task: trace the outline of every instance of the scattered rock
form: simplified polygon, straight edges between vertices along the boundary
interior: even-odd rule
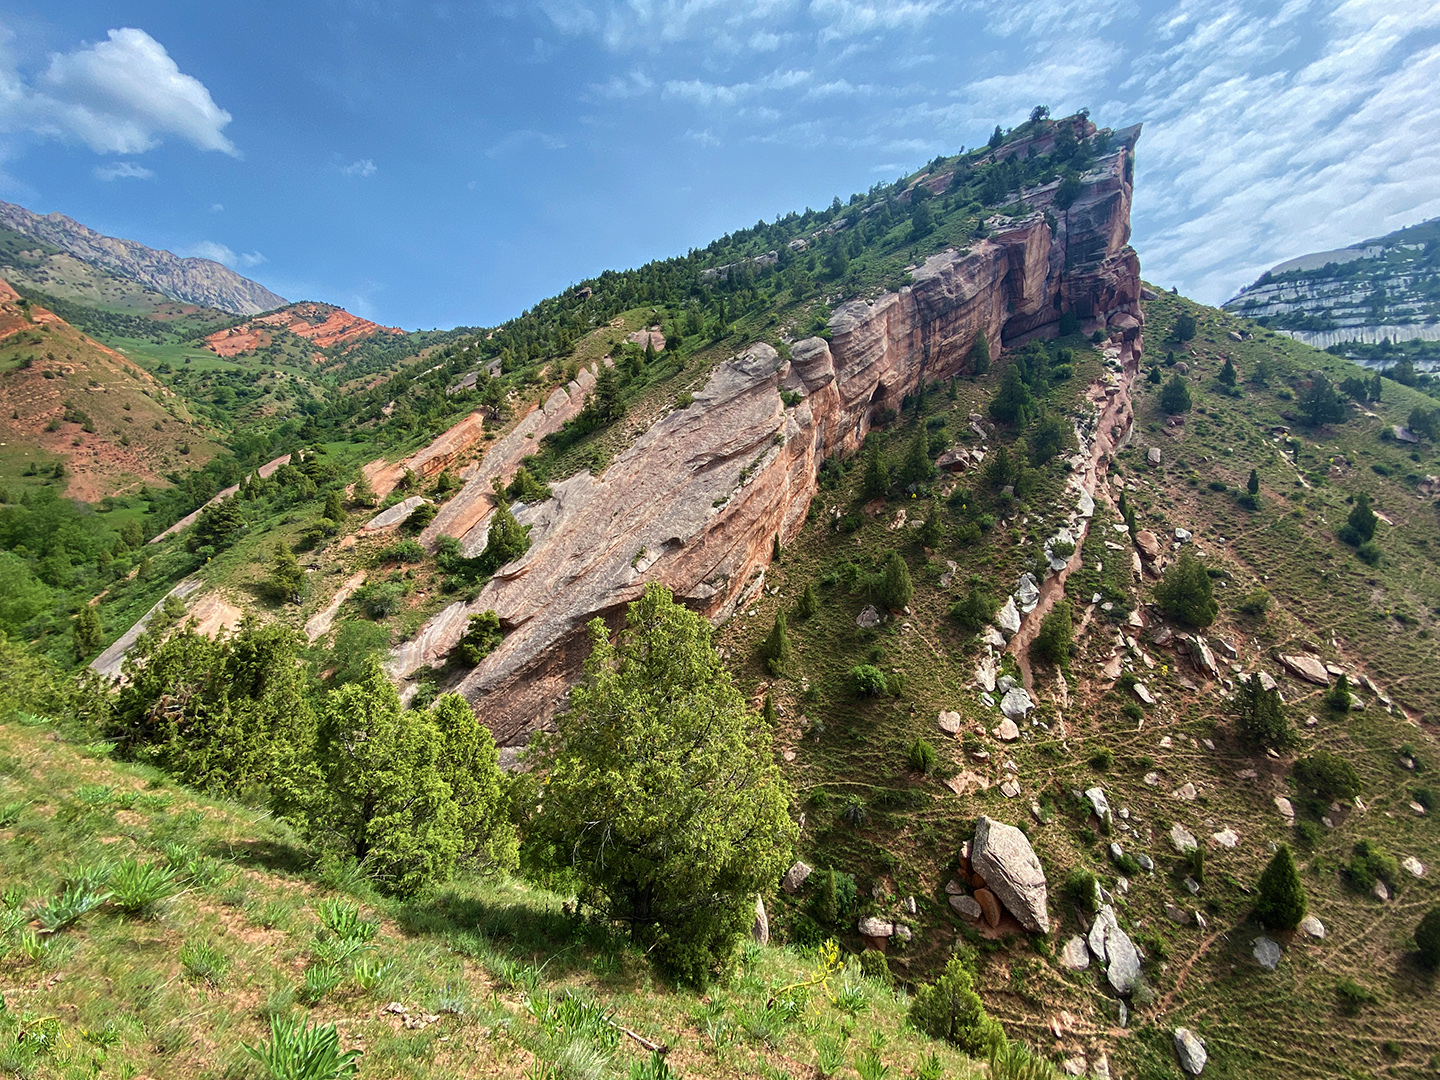
[[[1160,777],[1158,772],[1152,771],[1145,774],[1143,781],[1147,786],[1158,786],[1160,782]]]
[[[1107,979],[1116,993],[1128,996],[1139,986],[1141,970],[1140,956],[1131,939],[1116,925],[1106,933]]]
[[[1034,932],[1048,933],[1049,927],[1047,882],[1041,865],[1025,835],[1014,827],[981,815],[977,822],[971,855],[972,865],[986,880],[995,894],[1026,928]]]
[[[1416,814],[1422,816],[1426,815],[1426,810],[1424,806],[1418,802],[1412,800],[1408,805],[1411,810]]]
[[[1295,811],[1293,805],[1287,797],[1277,795],[1274,799],[1274,804],[1277,810],[1287,824],[1292,824],[1295,818]]]
[[[782,878],[781,886],[787,894],[795,894],[812,873],[812,867],[802,861],[797,860]]]
[[[1159,447],[1152,447],[1147,450],[1146,458],[1147,462],[1150,467],[1157,467],[1161,464],[1162,456]]]
[[[1104,963],[1107,958],[1105,949],[1107,936],[1111,928],[1118,929],[1118,925],[1113,909],[1110,905],[1104,905],[1099,910],[1088,933],[1087,944],[1091,953],[1099,962]]]
[[[1000,703],[1000,709],[1004,715],[1012,720],[1023,719],[1035,705],[1027,692],[1021,687],[1013,687],[1004,693]]]
[[[1095,814],[1099,819],[1103,827],[1108,831],[1113,821],[1113,816],[1104,791],[1097,786],[1084,791],[1084,796],[1089,802]]]
[[[1137,698],[1143,703],[1147,705],[1154,705],[1156,700],[1148,688],[1144,683],[1136,682],[1132,688]]]
[[[994,626],[987,626],[982,635],[982,642],[987,645],[997,649],[1003,649],[1006,642],[1004,635]]]
[[[1315,915],[1308,915],[1299,923],[1299,930],[1305,934],[1316,939],[1324,939],[1326,935],[1326,929],[1321,921]]]
[[[1146,854],[1142,853],[1135,857],[1140,867],[1148,873],[1153,872],[1155,864],[1152,858]]]
[[[1198,794],[1197,790],[1192,782],[1188,782],[1172,793],[1172,797],[1183,801],[1192,802],[1197,798]]]
[[[1283,655],[1278,656],[1279,662],[1298,677],[1315,685],[1328,686],[1330,680],[1326,665],[1318,658],[1309,654],[1295,655]]]
[[[1418,879],[1424,877],[1426,873],[1426,868],[1415,856],[1408,856],[1400,862],[1402,867],[1413,876]]]
[[[881,623],[882,617],[878,609],[872,605],[867,605],[856,618],[856,625],[863,629],[873,629]]]
[[[859,920],[858,931],[863,937],[878,938],[887,938],[894,935],[895,929],[893,922],[870,916]]]
[[[972,897],[962,894],[949,896],[949,903],[955,911],[966,918],[977,919],[981,917],[983,913],[980,904]]]
[[[1148,529],[1142,529],[1137,532],[1134,538],[1134,543],[1146,560],[1153,560],[1158,557],[1161,551],[1161,547],[1159,539],[1154,532]]]
[[[940,711],[937,721],[939,729],[952,735],[959,733],[963,721],[961,715],[954,711]]]
[[[1062,1063],[1062,1070],[1068,1075],[1081,1078],[1087,1074],[1089,1067],[1087,1059],[1081,1055],[1065,1059]]]
[[[768,919],[762,897],[756,896],[754,920],[751,932],[752,939],[762,945],[768,944],[769,938],[769,932]]]
[[[907,914],[912,916],[918,914],[918,905],[916,899],[912,896],[905,899],[902,903],[902,910]]]
[[[1186,911],[1167,901],[1164,906],[1166,916],[1173,922],[1181,926],[1188,926],[1191,922],[1191,917]]]
[[[1198,841],[1194,834],[1177,822],[1172,825],[1170,831],[1170,839],[1177,852],[1184,854],[1198,849]]]
[[[1191,876],[1186,876],[1183,880],[1183,886],[1193,895],[1198,895],[1201,886]]]
[[[1016,798],[1021,792],[1021,787],[1017,780],[1011,778],[1007,778],[999,785],[1001,793],[1008,798]]]
[[[1007,639],[1017,633],[1020,627],[1021,618],[1013,597],[1009,597],[996,616],[996,625]]]
[[[1199,1076],[1208,1060],[1204,1042],[1187,1028],[1181,1027],[1174,1030],[1174,1043],[1180,1066],[1186,1072],[1193,1076]]]
[[[1038,584],[1032,574],[1027,571],[1021,575],[1014,597],[1019,606],[1021,611],[1027,614],[1035,608],[1039,599],[1039,591]]]
[[[944,887],[945,893],[950,896],[962,895],[964,891],[964,886],[956,879],[951,879]]]
[[[1222,847],[1233,850],[1237,845],[1239,841],[1239,836],[1231,829],[1227,828],[1219,832],[1212,834],[1212,838]]]
[[[1075,935],[1066,942],[1061,951],[1059,959],[1060,964],[1068,970],[1079,971],[1088,969],[1091,957],[1085,938],[1079,935]]]
[[[987,924],[993,928],[998,926],[1001,916],[1001,908],[997,897],[987,888],[979,888],[974,895],[974,901],[980,909]]]
[[[996,737],[1001,740],[1007,742],[1011,742],[1019,739],[1019,730],[1017,725],[1007,716],[997,727],[994,732]]]
[[[1198,929],[1204,931],[1208,929],[1208,923],[1203,914],[1198,909],[1194,911],[1193,916]]]
[[[1372,891],[1372,895],[1379,901],[1384,902],[1390,900],[1390,892],[1384,881],[1377,881]]]
[[[1274,941],[1262,935],[1254,941],[1253,955],[1259,964],[1268,970],[1273,971],[1277,970],[1281,956],[1280,946]]]

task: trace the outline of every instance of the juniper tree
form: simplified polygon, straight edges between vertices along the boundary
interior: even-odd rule
[[[337,524],[343,523],[346,516],[342,501],[342,493],[337,489],[332,489],[327,493],[325,505],[321,516],[326,519]]]
[[[1157,603],[1168,618],[1192,628],[1203,629],[1213,622],[1218,612],[1218,605],[1213,597],[1213,590],[1206,568],[1187,549],[1182,551],[1178,560],[1166,569],[1162,581],[1156,585],[1154,594]]]
[[[1234,387],[1237,380],[1237,373],[1232,361],[1228,356],[1218,376],[1218,381],[1228,387]]]
[[[103,630],[99,616],[95,606],[91,604],[84,604],[75,619],[72,632],[72,642],[77,659],[83,660],[97,652],[103,643]]]
[[[1281,844],[1260,879],[1255,913],[1262,925],[1273,931],[1291,931],[1296,929],[1307,914],[1307,901],[1304,889],[1288,845]]]
[[[878,437],[871,435],[865,441],[865,464],[863,478],[863,489],[866,496],[873,498],[880,497],[888,494],[891,484],[890,473]]]
[[[613,643],[604,621],[595,618],[588,627],[592,653],[553,734],[538,745],[538,766],[547,779],[543,807],[531,824],[531,839],[580,881],[580,905],[623,927],[669,971],[686,981],[703,982],[728,961],[753,919],[755,892],[771,886],[788,864],[796,830],[788,814],[790,795],[774,761],[768,731],[734,685],[714,647],[709,624],[677,603],[665,587],[653,582],[628,608],[625,625]]]
[[[796,608],[796,618],[803,621],[811,618],[818,610],[818,601],[812,583],[807,583]]]
[[[492,573],[504,565],[518,558],[528,550],[530,542],[527,530],[519,524],[507,506],[501,505],[494,510],[488,530],[486,546],[480,558],[485,572]]]
[[[883,606],[891,610],[901,610],[909,604],[913,594],[913,586],[907,565],[898,551],[892,551],[882,570],[877,590],[877,598]]]
[[[1166,382],[1160,394],[1159,401],[1160,406],[1167,414],[1176,415],[1187,412],[1192,408],[1192,400],[1188,387],[1183,377],[1177,374],[1172,376],[1170,380]]]
[[[777,609],[772,629],[762,644],[760,651],[769,672],[773,677],[781,677],[788,668],[791,660],[791,651],[784,612]]]
[[[1262,686],[1260,676],[1256,674],[1240,681],[1236,698],[1239,731],[1243,739],[1252,746],[1262,749],[1282,750],[1293,745],[1296,737],[1286,718],[1278,689],[1273,687],[1267,690]]]
[[[499,754],[490,731],[479,722],[471,705],[459,693],[441,695],[429,712],[439,738],[437,766],[456,804],[462,841],[459,854],[485,870],[510,871],[518,867],[518,840],[515,828],[509,817],[505,775],[499,767]]]
[[[977,376],[985,374],[989,370],[991,362],[991,351],[987,336],[983,328],[977,331],[969,353],[969,361],[972,374]]]
[[[270,575],[264,583],[265,591],[277,601],[283,604],[299,603],[304,593],[306,585],[305,575],[287,544],[282,540],[276,542]]]
[[[1260,485],[1257,470],[1252,467],[1247,482],[1246,489],[1248,494],[1254,496],[1259,494]]]

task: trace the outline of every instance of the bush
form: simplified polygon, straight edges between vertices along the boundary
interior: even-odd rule
[[[1347,760],[1333,752],[1321,749],[1297,760],[1293,768],[1293,775],[1298,785],[1307,793],[1312,793],[1326,803],[1333,801],[1348,801],[1360,794],[1361,786],[1359,774]]]
[[[405,591],[402,582],[386,582],[368,583],[353,594],[356,601],[369,617],[376,619],[385,618],[394,613],[398,608]]]
[[[908,606],[913,596],[913,586],[907,565],[898,551],[892,551],[882,571],[877,590],[877,598],[883,606],[893,611],[898,611]]]
[[[853,875],[830,869],[816,873],[818,884],[810,903],[810,912],[815,921],[825,927],[837,929],[846,923],[855,906],[858,891]]]
[[[1351,694],[1347,676],[1342,673],[1324,695],[1323,700],[1327,708],[1333,712],[1339,714],[1348,713],[1351,709]]]
[[[1266,928],[1275,931],[1289,931],[1297,928],[1307,913],[1307,902],[1303,886],[1288,845],[1281,845],[1262,875],[1258,887],[1259,896],[1255,909],[1256,916]]]
[[[1107,771],[1114,763],[1114,752],[1107,747],[1102,747],[1091,754],[1088,760],[1091,767],[1099,771]]]
[[[1197,322],[1193,314],[1186,312],[1181,312],[1177,317],[1172,329],[1173,340],[1183,343],[1191,340],[1195,337],[1197,330]]]
[[[416,506],[405,519],[401,526],[403,531],[411,533],[421,533],[436,516],[438,512],[434,505],[427,502]]]
[[[1189,390],[1184,378],[1178,374],[1172,376],[1169,381],[1165,383],[1159,397],[1159,405],[1167,414],[1176,415],[1188,412],[1193,404]]]
[[[1064,885],[1065,895],[1084,911],[1092,914],[1098,911],[1100,906],[1100,898],[1098,888],[1098,879],[1094,873],[1084,868],[1075,868],[1067,875]]]
[[[1260,587],[1245,595],[1238,605],[1239,612],[1252,617],[1261,617],[1267,613],[1271,604],[1271,596],[1267,589]]]
[[[1413,936],[1419,950],[1421,963],[1431,969],[1440,968],[1440,905],[1435,905],[1423,916],[1416,928]]]
[[[878,668],[869,664],[856,666],[851,670],[852,678],[857,694],[866,697],[878,696],[886,693],[888,689],[885,674]]]
[[[999,606],[998,602],[985,586],[982,579],[974,578],[967,594],[950,607],[949,614],[965,630],[973,633],[978,632],[991,622]],[[972,526],[967,527],[974,528],[978,538],[978,527]]]
[[[1032,654],[1060,668],[1067,667],[1071,655],[1073,627],[1071,606],[1068,600],[1060,600],[1045,617],[1031,647]]]
[[[986,1054],[993,1047],[1003,1044],[1006,1039],[1000,1024],[989,1017],[978,994],[974,991],[972,974],[959,957],[951,957],[944,973],[933,983],[917,988],[909,1010],[909,1020],[914,1027],[932,1037],[946,1040],[968,1054],[976,1057]]]
[[[1384,882],[1392,892],[1397,889],[1399,868],[1398,861],[1370,841],[1362,839],[1353,848],[1351,861],[1341,870],[1344,878],[1360,892],[1369,892],[1379,880]]]
[[[924,775],[929,775],[934,769],[937,763],[937,755],[934,747],[922,738],[917,738],[908,749],[907,756],[908,763],[911,769]]]
[[[802,621],[809,619],[818,611],[818,600],[814,591],[813,584],[807,582],[806,586],[796,607],[796,618]]]
[[[1191,628],[1202,629],[1212,624],[1218,611],[1209,576],[1202,564],[1187,548],[1182,551],[1178,560],[1166,569],[1163,579],[1154,589],[1156,602],[1168,618]]]
[[[469,615],[466,631],[457,644],[452,654],[472,667],[477,665],[497,647],[503,639],[499,617],[494,610]]]

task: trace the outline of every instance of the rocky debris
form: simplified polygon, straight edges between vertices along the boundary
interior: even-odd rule
[[[908,896],[902,902],[902,910],[908,915],[913,916],[918,914],[918,905],[916,899],[912,896]]]
[[[1030,710],[1034,708],[1034,703],[1027,692],[1021,687],[1013,687],[1006,691],[1000,703],[1001,712],[1012,721],[1024,719]]]
[[[1019,782],[1013,778],[1006,778],[999,786],[1002,794],[1009,798],[1016,798],[1021,792],[1021,788]]]
[[[1203,637],[1196,635],[1190,642],[1191,650],[1199,668],[1213,678],[1218,678],[1220,674],[1215,658],[1206,641]]]
[[[1180,1027],[1175,1029],[1173,1037],[1175,1049],[1180,1066],[1186,1073],[1199,1077],[1208,1060],[1204,1042],[1187,1028]]]
[[[812,867],[802,861],[797,860],[789,869],[782,879],[781,884],[785,892],[792,895],[798,891],[812,873]]]
[[[1165,916],[1179,926],[1189,926],[1191,923],[1191,916],[1186,911],[1167,901],[1164,906]]]
[[[1160,779],[1158,772],[1150,771],[1145,774],[1142,781],[1148,786],[1154,787],[1159,785]]]
[[[983,632],[981,638],[983,644],[994,649],[1003,649],[1006,643],[1004,635],[994,626],[987,626]]]
[[[1193,895],[1197,895],[1200,891],[1200,885],[1191,876],[1186,876],[1182,883],[1187,890]]]
[[[977,683],[986,694],[995,690],[999,663],[996,657],[987,647],[986,654],[982,657],[977,665],[975,675]],[[1004,644],[1002,638],[1001,647]]]
[[[1400,866],[1417,879],[1425,877],[1426,872],[1426,867],[1415,856],[1407,856],[1402,861]]]
[[[1107,980],[1117,993],[1128,997],[1140,983],[1140,957],[1132,941],[1119,926],[1112,905],[1106,904],[1101,909],[1093,923],[1087,939],[1090,952],[1100,961],[1107,964]]]
[[[1093,811],[1106,831],[1110,830],[1113,820],[1112,813],[1103,789],[1097,786],[1086,790],[1083,796],[1088,800]]]
[[[377,514],[361,527],[361,532],[374,532],[400,525],[418,506],[431,502],[419,495],[412,496]]]
[[[1134,537],[1135,544],[1145,559],[1153,560],[1160,555],[1161,547],[1159,539],[1154,532],[1148,529],[1140,529]]]
[[[1272,971],[1277,970],[1281,956],[1280,945],[1264,935],[1254,940],[1254,946],[1252,953],[1259,964],[1266,969]]]
[[[958,913],[966,918],[977,919],[981,917],[983,913],[981,906],[974,898],[963,894],[956,894],[948,897],[950,906]]]
[[[1028,614],[1037,606],[1039,599],[1039,591],[1038,584],[1032,574],[1026,572],[1021,575],[1014,598],[1023,613]]]
[[[1154,705],[1156,701],[1155,697],[1144,683],[1136,682],[1132,687],[1132,689],[1138,699],[1146,705]]]
[[[998,630],[1008,639],[1020,630],[1021,617],[1013,596],[1008,598],[995,617]]]
[[[1059,962],[1065,969],[1073,971],[1079,971],[1088,969],[1091,959],[1089,949],[1084,937],[1076,935],[1067,940],[1060,953]]]
[[[1330,681],[1329,674],[1323,661],[1316,657],[1308,654],[1296,655],[1280,654],[1278,658],[1279,662],[1296,676],[1315,685],[1328,686]]]
[[[1162,456],[1159,447],[1150,447],[1147,451],[1146,457],[1147,463],[1150,467],[1157,467],[1161,464]]]
[[[1277,810],[1287,824],[1293,824],[1295,817],[1295,811],[1293,805],[1287,797],[1277,795],[1274,799],[1274,804]]]
[[[1389,889],[1384,881],[1377,881],[1371,891],[1373,896],[1378,900],[1382,902],[1388,901],[1391,895]]]
[[[1016,724],[1007,717],[995,728],[994,733],[995,737],[1005,742],[1011,742],[1019,739],[1019,730]]]
[[[859,614],[855,620],[857,627],[864,629],[873,629],[882,623],[882,615],[874,605],[867,605]]]
[[[762,898],[757,895],[755,903],[754,920],[751,930],[752,939],[762,945],[768,944],[770,935],[767,915]]]
[[[1172,797],[1182,801],[1193,802],[1198,796],[1198,792],[1195,786],[1192,782],[1188,782],[1172,793]]]
[[[978,888],[974,894],[973,901],[979,907],[986,922],[990,927],[994,928],[998,926],[1002,915],[1000,903],[992,891],[987,888]]]
[[[1048,933],[1049,927],[1047,881],[1042,867],[1025,835],[1015,827],[981,815],[977,822],[971,850],[971,862],[976,872],[983,876],[990,889],[1029,931]]]
[[[867,916],[859,920],[857,928],[860,935],[869,938],[882,939],[894,936],[895,932],[895,923],[872,916]]]
[[[1198,849],[1198,841],[1194,834],[1177,822],[1172,824],[1169,835],[1172,844],[1177,852],[1184,854]]]
[[[1257,677],[1260,681],[1261,689],[1267,692],[1277,689],[1278,684],[1274,678],[1267,672],[1262,671],[1256,673],[1253,677]]]
[[[1308,936],[1317,939],[1324,939],[1326,935],[1326,929],[1321,921],[1315,915],[1308,915],[1299,923],[1299,930]]]
[[[958,712],[945,710],[938,714],[937,722],[940,730],[953,735],[960,732],[963,720]]]
[[[1233,829],[1227,828],[1219,832],[1212,834],[1212,838],[1220,846],[1227,849],[1233,849],[1238,845],[1239,837]]]

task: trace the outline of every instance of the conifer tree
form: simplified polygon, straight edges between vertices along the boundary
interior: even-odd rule
[[[884,458],[878,437],[872,435],[865,442],[865,469],[863,479],[863,488],[867,497],[876,498],[888,495],[891,483],[889,470]]]
[[[1237,379],[1237,373],[1232,361],[1227,357],[1218,378],[1219,382],[1228,387],[1235,387]]]
[[[351,502],[357,507],[372,507],[376,501],[376,494],[369,480],[362,471],[353,486],[351,494]]]
[[[991,351],[987,336],[983,328],[977,331],[970,351],[969,358],[971,373],[977,376],[987,373],[991,363]]]
[[[807,583],[796,608],[796,618],[803,621],[811,618],[818,610],[818,602],[812,583]]]
[[[95,605],[85,604],[75,619],[72,634],[74,650],[77,658],[82,660],[98,652],[103,642],[103,628]]]
[[[1290,931],[1296,929],[1307,914],[1307,898],[1289,847],[1281,844],[1260,879],[1255,914],[1263,926],[1272,931]]]
[[[767,669],[774,678],[782,676],[788,668],[791,660],[791,647],[789,642],[786,622],[783,610],[777,609],[772,629],[761,646],[761,654],[766,662]]]
[[[877,598],[885,608],[897,611],[907,607],[913,595],[913,586],[907,565],[898,551],[892,551],[882,571],[877,591]]]
[[[1416,928],[1413,935],[1419,951],[1422,964],[1432,970],[1440,967],[1440,905],[1435,905],[1423,916]]]
[[[1238,726],[1242,738],[1252,746],[1262,749],[1284,750],[1295,743],[1295,734],[1287,721],[1278,688],[1263,689],[1259,675],[1252,675],[1248,678],[1241,679],[1236,699],[1239,716]]]
[[[936,470],[929,452],[928,432],[924,424],[918,424],[908,444],[900,476],[901,482],[906,485],[917,485],[926,483],[934,477]]]
[[[1187,385],[1184,379],[1178,374],[1172,376],[1170,380],[1166,382],[1160,394],[1159,403],[1161,407],[1167,414],[1176,415],[1188,412],[1192,406],[1192,399]]]
[[[1248,477],[1246,489],[1248,494],[1254,496],[1258,496],[1260,487],[1257,470],[1252,468]]]
[[[507,506],[501,505],[494,510],[487,534],[487,544],[480,558],[486,573],[492,573],[526,552],[530,545],[528,533],[518,522]]]
[[[944,538],[944,532],[939,500],[933,497],[929,500],[923,525],[919,531],[918,536],[919,542],[922,546],[933,550],[939,548]]]
[[[299,566],[297,560],[283,539],[276,543],[270,576],[265,583],[266,591],[280,603],[299,603],[305,591],[306,581],[304,572]]]
[[[327,494],[322,517],[334,523],[339,524],[343,523],[346,516],[342,501],[341,492],[337,489],[332,489]]]
[[[1213,590],[1206,568],[1185,548],[1177,561],[1167,568],[1162,580],[1155,588],[1155,599],[1167,617],[1188,627],[1202,629],[1212,624],[1218,612],[1218,606],[1213,597]]]
[[[1351,695],[1348,677],[1342,672],[1323,698],[1328,708],[1337,713],[1348,713],[1351,709]]]
[[[459,693],[441,695],[432,707],[430,717],[439,736],[438,768],[457,806],[459,828],[462,835],[461,855],[488,871],[512,871],[518,866],[518,836],[508,814],[505,776],[499,766],[499,754],[490,731],[479,722],[471,705]]]

